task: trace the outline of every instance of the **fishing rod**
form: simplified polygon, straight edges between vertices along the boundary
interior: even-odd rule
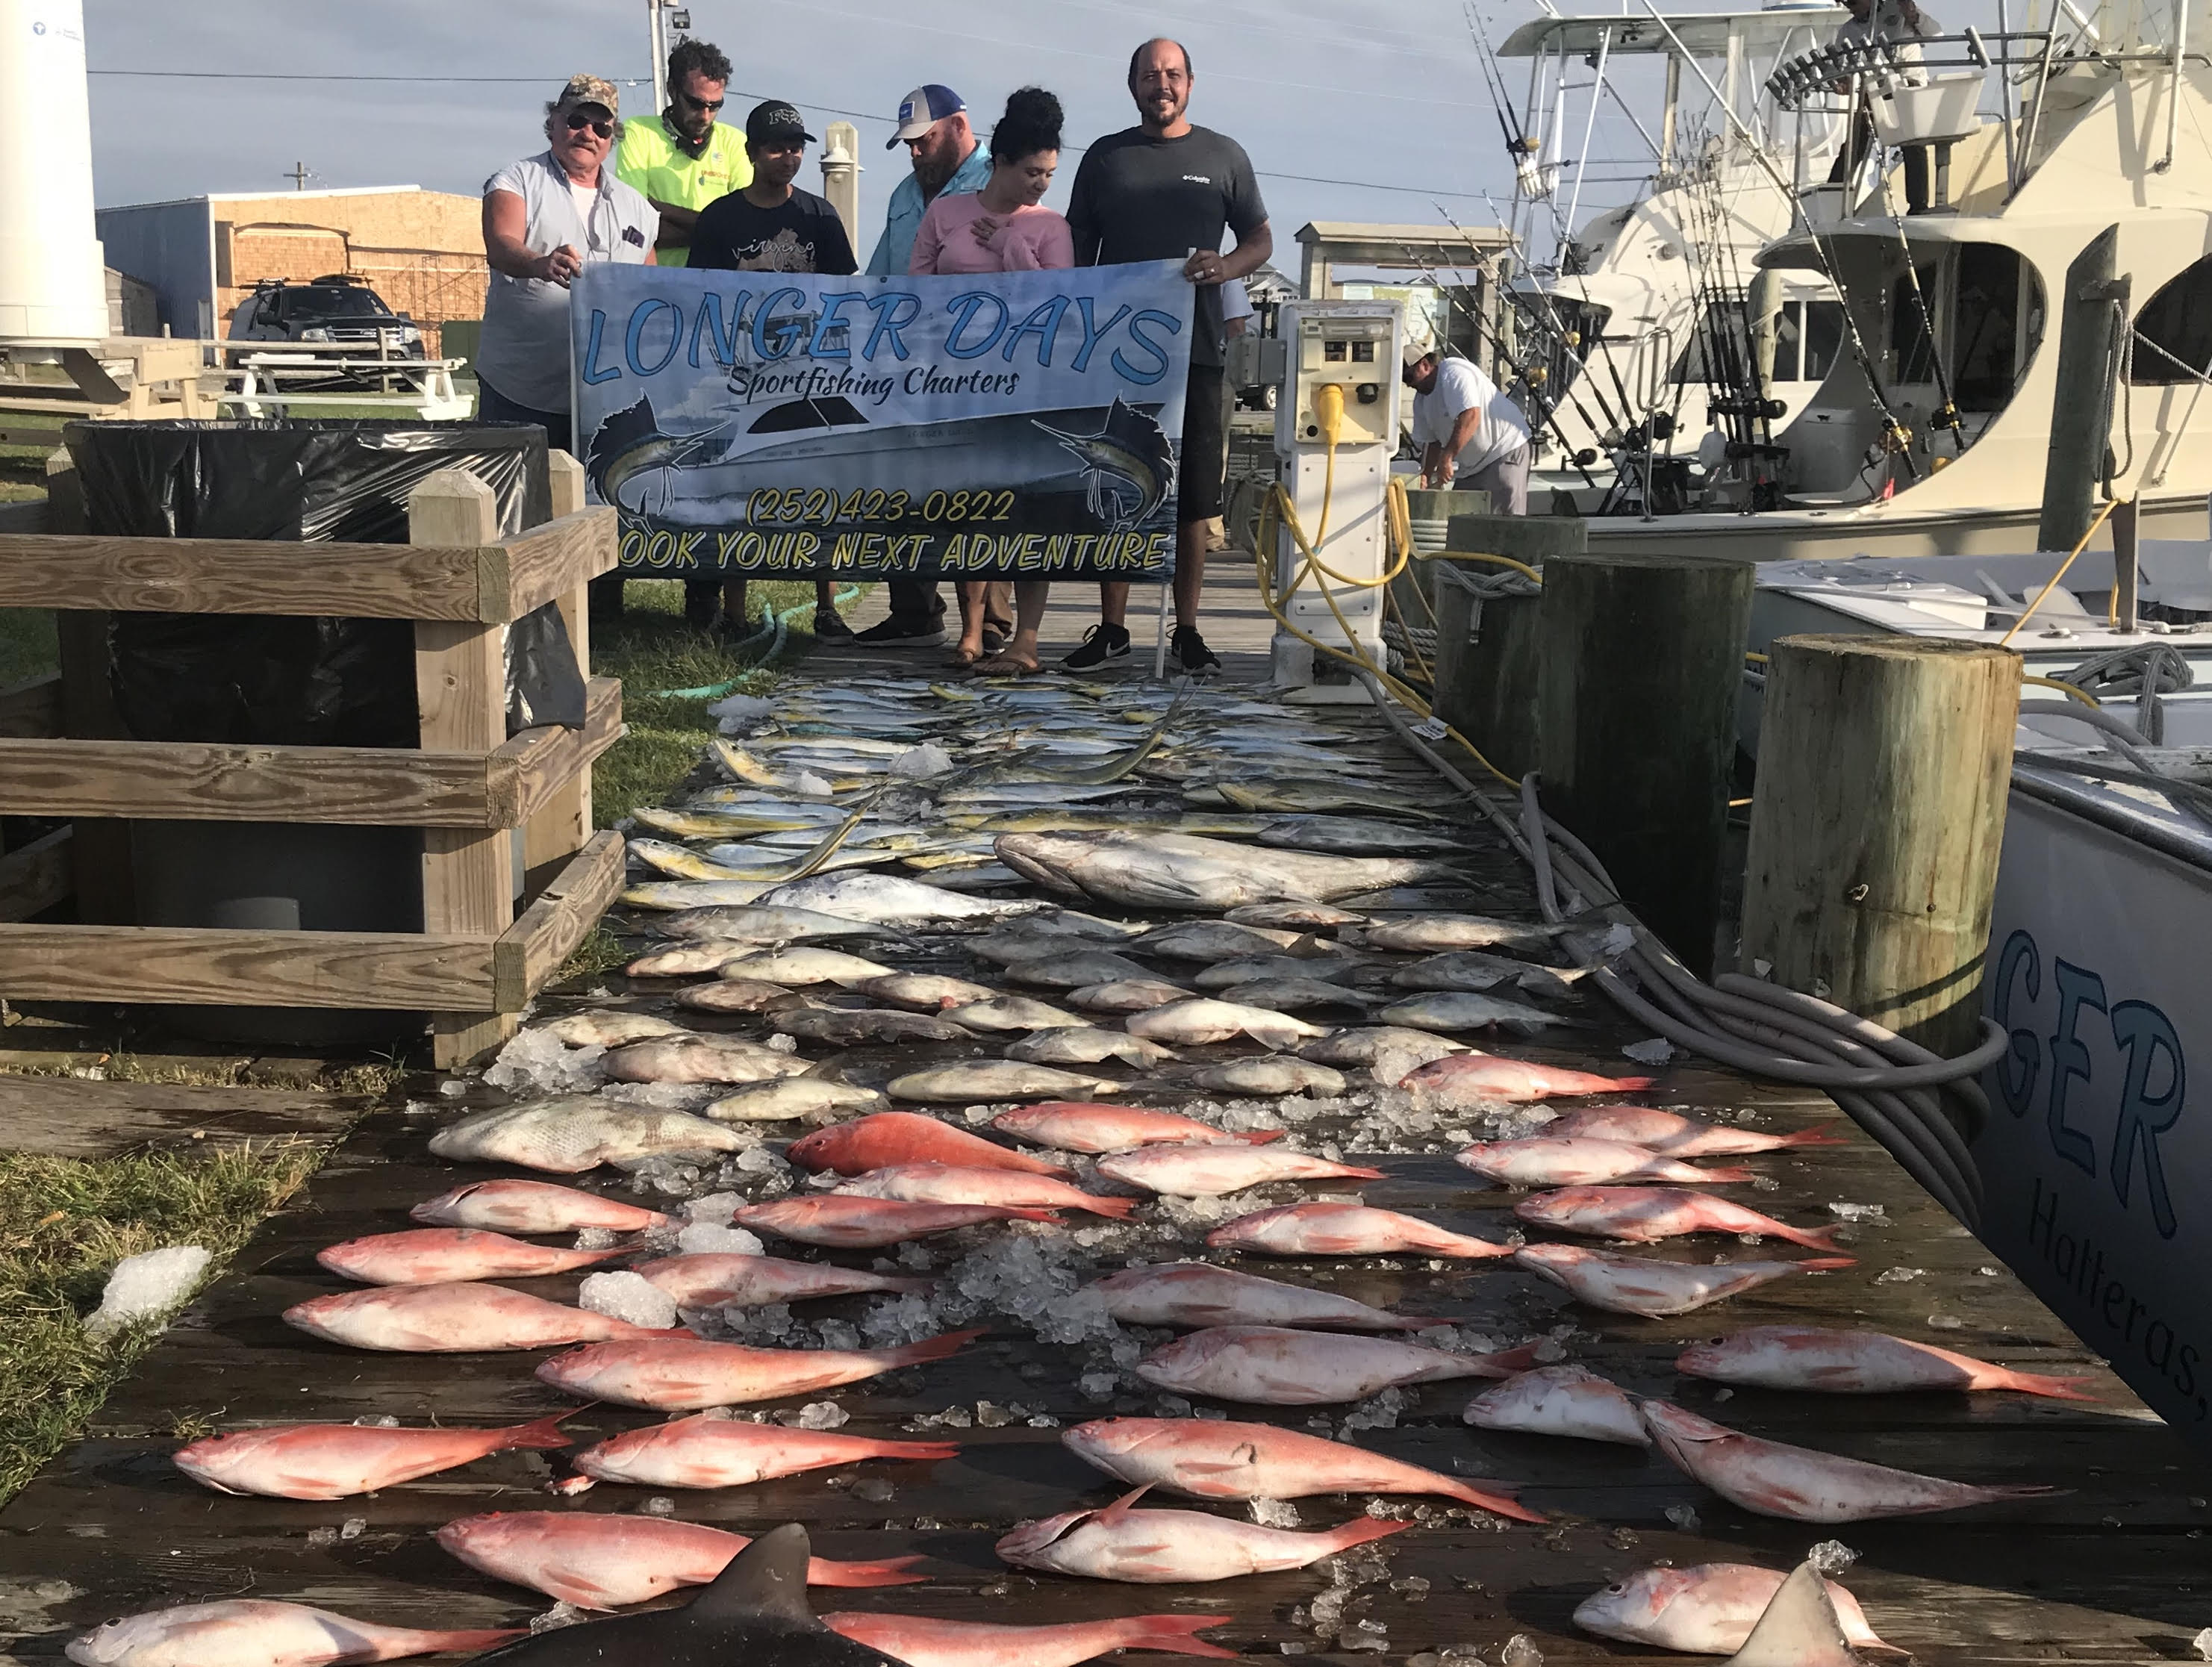
[[[1823,273],[1844,297],[1840,313],[1855,362],[1868,382],[1869,391],[1885,423],[1884,437],[1916,480],[1919,472],[1903,441],[1910,435],[1883,392],[1880,377],[1837,272],[1834,253],[1810,217],[1799,210],[1798,220],[1803,224]],[[1645,9],[1702,82],[1730,125],[1746,142],[1755,161],[1790,202],[1796,202],[1796,192],[1756,138],[1729,105],[1700,65],[1688,58],[1678,34],[1652,0],[1642,0]]]
[[[1478,271],[1490,285],[1540,330],[1548,332],[1557,347],[1580,368],[1588,370],[1588,362],[1577,350],[1577,335],[1568,331],[1548,292],[1540,288],[1529,292],[1543,303],[1549,318],[1537,316],[1527,308],[1524,296],[1507,285],[1494,258],[1484,256],[1470,237],[1468,245]],[[1597,436],[1621,425],[1607,409],[1601,391],[1594,389],[1597,403],[1607,419],[1602,425],[1593,418],[1576,392],[1576,379],[1563,377],[1561,394],[1580,420]],[[1592,488],[1597,485],[1555,417],[1559,399],[1540,395],[1547,402],[1547,413],[1565,453]],[[1511,365],[1531,392],[1527,369],[1497,337],[1493,328],[1491,345],[1501,362]],[[1467,236],[1464,229],[1440,203],[1437,210],[1454,229]]]
[[[1581,332],[1570,330],[1558,309],[1553,293],[1539,285],[1525,292],[1513,290],[1496,271],[1494,260],[1486,265],[1478,253],[1477,262],[1499,292],[1534,324],[1549,333],[1556,344],[1581,370],[1590,372],[1589,359],[1581,350]],[[1609,343],[1601,328],[1597,334],[1598,346],[1621,401],[1622,415],[1615,417],[1591,371],[1588,386],[1606,421],[1601,424],[1593,420],[1573,392],[1576,383],[1570,380],[1565,391],[1577,416],[1598,435],[1630,426],[1627,414],[1634,406],[1620,383],[1617,368],[1613,366]],[[1439,204],[1438,210],[1455,229],[1462,229]],[[1528,298],[1541,305],[1543,313],[1536,314]],[[1485,192],[1484,200],[1497,212],[1497,204]],[[1587,289],[1583,301],[1588,305]]]
[[[1896,232],[1908,282],[1917,308],[1940,403],[1938,408],[1925,419],[1927,429],[1949,429],[1956,440],[1961,435],[1961,421],[1954,402],[1941,345],[1936,338],[1934,318],[1918,277],[1917,261],[1901,216],[1897,210],[1887,167],[1881,169],[1881,186],[1885,210]]]

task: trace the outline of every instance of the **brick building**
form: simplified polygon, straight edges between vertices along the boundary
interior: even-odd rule
[[[154,289],[161,325],[174,335],[207,338],[227,333],[230,315],[258,281],[270,278],[305,279],[337,271],[366,278],[394,311],[410,314],[424,330],[426,348],[434,356],[442,351],[437,327],[450,319],[475,319],[482,315],[486,279],[478,198],[404,186],[222,194],[100,210],[95,217],[108,265]]]

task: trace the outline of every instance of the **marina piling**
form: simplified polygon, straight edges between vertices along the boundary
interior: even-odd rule
[[[1775,642],[1768,673],[1744,905],[1742,958],[1747,971],[1765,962],[1776,983],[1832,1001],[1947,1056],[1966,1051],[1975,1041],[2019,703],[2021,656],[2007,649],[1952,640],[1800,635]]]
[[[1435,713],[1473,741],[1502,773],[1516,778],[1539,765],[1538,684],[1540,597],[1534,591],[1520,595],[1481,594],[1472,579],[1474,571],[1440,562],[1436,566],[1437,647],[1434,666]]]
[[[1753,587],[1750,564],[1703,557],[1560,552],[1546,561],[1540,618],[1540,749],[1545,807],[1583,838],[1609,869],[1623,899],[1693,971],[1711,971],[1717,921],[1729,780],[1735,754],[1735,715]]]

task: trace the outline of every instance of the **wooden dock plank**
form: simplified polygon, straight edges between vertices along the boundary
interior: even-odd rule
[[[281,1140],[335,1141],[361,1117],[369,1104],[363,1097],[260,1088],[96,1081],[72,1078],[0,1075],[0,1151],[71,1159],[97,1158],[145,1148],[223,1149]]]
[[[1864,1554],[1849,1579],[1881,1634],[1934,1663],[2166,1659],[2200,1620],[2204,1507],[2195,1457],[2021,1288],[1867,1143],[1745,1159],[1778,1185],[1742,1195],[1792,1221],[1825,1217],[1827,1202],[1882,1202],[1888,1220],[1856,1227],[1852,1270],[1773,1284],[1704,1315],[1658,1322],[1589,1313],[1526,1273],[1405,1260],[1239,1263],[1516,1336],[1569,1323],[1568,1355],[1625,1383],[1776,1439],[1975,1481],[2061,1482],[2073,1492],[2014,1506],[1828,1530],[1751,1518],[1642,1452],[1468,1429],[1457,1413],[1480,1384],[1425,1387],[1394,1427],[1353,1439],[1445,1473],[1506,1479],[1558,1521],[1550,1530],[1455,1519],[1389,1542],[1391,1578],[1429,1580],[1426,1596],[1380,1587],[1367,1613],[1388,1625],[1390,1656],[1530,1633],[1554,1663],[1608,1660],[1616,1652],[1567,1625],[1572,1606],[1597,1585],[1653,1560],[1787,1561],[1832,1531]],[[248,1570],[260,1595],[297,1596],[393,1621],[493,1623],[544,1607],[446,1559],[431,1537],[444,1521],[484,1509],[637,1510],[645,1491],[604,1486],[566,1504],[542,1494],[545,1456],[510,1454],[372,1498],[325,1504],[213,1497],[166,1465],[176,1427],[379,1416],[457,1423],[516,1422],[565,1403],[528,1374],[539,1355],[380,1356],[331,1348],[282,1324],[283,1305],[339,1287],[312,1262],[320,1244],[404,1223],[405,1206],[484,1170],[427,1159],[428,1118],[382,1110],[365,1118],[319,1175],[96,1416],[91,1437],[0,1513],[0,1591],[37,1573],[78,1590],[16,1634],[24,1658],[48,1657],[70,1627],[132,1606],[234,1590]],[[807,1522],[825,1556],[928,1554],[926,1587],[816,1596],[826,1604],[1007,1621],[1217,1605],[1237,1618],[1224,1636],[1257,1653],[1301,1637],[1290,1615],[1324,1583],[1316,1571],[1159,1592],[1005,1573],[988,1548],[1014,1520],[1110,1500],[1116,1489],[1058,1446],[1058,1430],[1016,1425],[946,1432],[964,1451],[939,1464],[870,1466],[895,1492],[866,1504],[836,1471],[674,1499],[678,1516],[750,1532],[786,1519]],[[1682,1344],[1740,1324],[1790,1322],[1870,1324],[2033,1369],[2082,1373],[2107,1403],[2095,1408],[2008,1396],[1828,1398],[1744,1391],[1726,1397],[1670,1370]],[[1062,1352],[1001,1329],[960,1356],[836,1393],[854,1433],[896,1436],[914,1416],[982,1401],[1038,1408],[1060,1421],[1155,1409],[1157,1395],[1085,1398]],[[1491,1235],[1510,1231],[1511,1195],[1484,1185],[1439,1154],[1384,1154],[1368,1199]],[[585,1439],[652,1421],[653,1415],[601,1406],[580,1411],[568,1427]],[[1764,1105],[1765,1092],[1739,1082],[1687,1083],[1710,1104]],[[1328,1409],[1223,1408],[1232,1416],[1303,1426]],[[1362,1500],[1304,1501],[1308,1526],[1344,1520]],[[1811,1121],[1814,1109],[1787,1095],[1765,1122],[1781,1129]],[[1701,1239],[1656,1253],[1702,1261],[1729,1241]],[[308,1536],[357,1520],[355,1538],[324,1544]],[[568,1297],[574,1276],[521,1287]],[[1881,1280],[1893,1267],[1924,1269],[1910,1281]],[[613,1176],[586,1183],[635,1196]]]
[[[1751,1517],[1643,1451],[1478,1430],[1460,1418],[1478,1383],[1420,1387],[1391,1422],[1346,1438],[1449,1474],[1506,1481],[1554,1523],[1504,1526],[1454,1506],[1382,1545],[1389,1578],[1361,1587],[1346,1612],[1386,1627],[1384,1659],[1532,1636],[1553,1667],[1650,1657],[1575,1632],[1571,1612],[1591,1591],[1654,1561],[1791,1562],[1832,1536],[1863,1554],[1845,1579],[1883,1637],[1942,1667],[2182,1660],[2212,1607],[2203,1460],[1821,1097],[1680,1062],[1644,1099],[1783,1130],[1832,1120],[1850,1143],[1743,1159],[1762,1180],[1729,1195],[1794,1224],[1832,1223],[1831,1203],[1880,1204],[1883,1217],[1845,1225],[1851,1269],[1773,1283],[1705,1312],[1668,1321],[1600,1314],[1522,1270],[1409,1258],[1227,1262],[1507,1338],[1554,1335],[1569,1360],[1756,1434],[1970,1481],[2055,1483],[2067,1493],[1970,1512],[1829,1528]],[[0,1512],[0,1644],[24,1660],[50,1661],[74,1629],[134,1608],[238,1593],[299,1598],[382,1621],[440,1626],[510,1623],[546,1609],[547,1599],[476,1575],[436,1548],[439,1525],[485,1510],[640,1511],[649,1492],[606,1485],[565,1501],[541,1491],[562,1456],[510,1453],[373,1497],[321,1504],[214,1496],[168,1465],[179,1431],[380,1416],[481,1426],[516,1422],[570,1403],[531,1375],[543,1352],[432,1356],[361,1354],[318,1342],[282,1323],[286,1305],[341,1287],[313,1259],[330,1242],[405,1226],[407,1207],[464,1180],[508,1171],[430,1159],[428,1132],[477,1095],[419,1114],[384,1108],[362,1119],[290,1209],[273,1220],[94,1417],[89,1434]],[[1121,1490],[1060,1446],[1060,1430],[1081,1420],[1173,1408],[1153,1390],[1083,1391],[1081,1352],[1002,1323],[960,1355],[807,1399],[835,1399],[851,1416],[847,1433],[896,1438],[946,1408],[1020,1408],[1011,1423],[927,1431],[963,1445],[957,1459],[801,1475],[744,1489],[669,1495],[676,1517],[747,1531],[798,1519],[831,1558],[923,1554],[926,1585],[814,1595],[818,1606],[1016,1622],[1173,1610],[1222,1615],[1221,1640],[1253,1658],[1356,1656],[1312,1635],[1304,1608],[1329,1579],[1323,1568],[1206,1585],[1137,1588],[1006,1571],[991,1547],[1016,1520],[1107,1502]],[[1672,1361],[1686,1343],[1756,1323],[1871,1326],[2034,1371],[2080,1376],[2100,1402],[2079,1405],[2008,1395],[1832,1397],[1728,1390],[1675,1375]],[[1513,1195],[1456,1166],[1449,1119],[1415,1152],[1346,1155],[1388,1171],[1362,1190],[1368,1202],[1497,1238],[1514,1230]],[[1472,830],[1468,879],[1420,894],[1526,912],[1528,880],[1486,831]],[[1571,1043],[1498,1050],[1614,1071],[1635,1032],[1590,1002]],[[1204,1226],[1173,1229],[1149,1206],[1130,1242],[1085,1253],[1098,1270],[1196,1253]],[[841,1064],[855,1081],[995,1048],[958,1043],[848,1052]],[[1348,1409],[1216,1406],[1231,1418],[1340,1431]],[[603,1406],[580,1409],[568,1427],[580,1441],[653,1421],[653,1415]],[[1698,1238],[1646,1248],[1645,1254],[1696,1262],[1747,1253],[1731,1238]],[[1334,1525],[1367,1506],[1359,1496],[1300,1501],[1304,1526]],[[985,1228],[926,1247],[939,1271],[1002,1232]],[[577,1183],[627,1199],[657,1199],[645,1185],[603,1171]],[[664,1012],[670,983],[610,981],[634,1005]],[[759,1032],[757,1020],[683,1015],[702,1028]],[[520,1287],[572,1300],[578,1275]],[[856,1318],[869,1299],[852,1298],[802,1311]],[[931,963],[975,976],[968,958],[946,947]],[[1175,1106],[1190,1092],[1146,1089],[1144,1103]],[[1340,1137],[1317,1122],[1303,1144]]]

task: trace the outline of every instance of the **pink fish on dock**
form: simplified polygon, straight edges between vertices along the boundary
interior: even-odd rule
[[[774,1349],[642,1334],[638,1341],[580,1348],[541,1362],[535,1373],[541,1381],[586,1398],[661,1410],[688,1410],[779,1398],[855,1382],[911,1364],[945,1358],[983,1332],[968,1329],[875,1350]]]
[[[1231,1132],[1179,1114],[1139,1107],[1119,1106],[1103,1103],[1057,1101],[1039,1103],[999,1114],[992,1119],[992,1128],[1051,1148],[1087,1153],[1119,1152],[1157,1143],[1236,1145],[1261,1145],[1281,1139],[1285,1130]]]
[[[1706,1183],[1742,1183],[1753,1179],[1753,1171],[1741,1168],[1705,1169],[1633,1144],[1589,1136],[1554,1136],[1547,1133],[1540,1136],[1478,1143],[1464,1148],[1455,1156],[1458,1165],[1490,1179],[1513,1185],[1559,1186],[1626,1181]]]
[[[1532,1348],[1522,1348],[1486,1355],[1455,1354],[1396,1340],[1256,1326],[1225,1326],[1199,1331],[1170,1342],[1139,1360],[1133,1369],[1144,1380],[1179,1393],[1254,1404],[1313,1405],[1358,1401],[1393,1385],[1470,1378],[1505,1378],[1535,1364]]]
[[[1347,1165],[1292,1149],[1236,1145],[1156,1146],[1102,1159],[1097,1166],[1099,1174],[1155,1194],[1186,1197],[1216,1197],[1277,1180],[1382,1179],[1385,1172],[1376,1169]]]
[[[1293,1499],[1332,1492],[1434,1495],[1453,1499],[1499,1516],[1539,1524],[1546,1518],[1515,1501],[1499,1483],[1479,1485],[1327,1439],[1271,1425],[1194,1419],[1112,1418],[1084,1423],[1063,1432],[1061,1443],[1088,1463],[1127,1483],[1163,1488],[1194,1497],[1221,1500]]]
[[[1589,1307],[1649,1317],[1663,1317],[1692,1311],[1729,1296],[1792,1275],[1832,1271],[1855,1265],[1853,1258],[1840,1256],[1707,1264],[1672,1262],[1565,1244],[1526,1244],[1516,1254],[1516,1262],[1561,1287]]]
[[[2020,1372],[1939,1348],[1871,1331],[1790,1326],[1754,1327],[1685,1351],[1677,1360],[1676,1370],[1687,1375],[1744,1386],[1850,1394],[1923,1390],[2007,1390],[2058,1399],[2095,1402],[2096,1399],[2065,1377]]]
[[[1648,1430],[1662,1451],[1683,1471],[1714,1492],[1755,1514],[1796,1521],[1829,1524],[1935,1512],[2066,1492],[2044,1484],[1972,1485],[1751,1437],[1664,1402],[1645,1401],[1638,1403]]]
[[[1314,1533],[1272,1529],[1202,1512],[1133,1508],[1146,1489],[1139,1488],[1103,1510],[1085,1510],[1021,1524],[996,1543],[997,1555],[1012,1565],[1091,1578],[1132,1583],[1159,1584],[1218,1580],[1247,1574],[1304,1567],[1323,1558],[1413,1526],[1361,1517],[1334,1530]]]
[[[571,1445],[557,1427],[578,1409],[573,1408],[526,1423],[493,1430],[459,1427],[400,1428],[350,1425],[304,1424],[251,1429],[195,1441],[173,1454],[173,1462],[185,1474],[216,1492],[304,1500],[336,1500],[372,1492],[459,1467],[493,1453],[518,1449],[554,1449]]]
[[[1786,1578],[1783,1573],[1745,1564],[1711,1563],[1682,1567],[1654,1567],[1638,1571],[1589,1597],[1573,1612],[1574,1623],[1595,1635],[1685,1654],[1732,1655],[1741,1649]],[[1831,1580],[1825,1587],[1849,1643],[1855,1648],[1905,1654],[1876,1637],[1855,1597]]]
[[[524,1512],[478,1515],[448,1523],[435,1536],[441,1548],[483,1574],[537,1591],[582,1609],[605,1610],[643,1603],[679,1586],[708,1584],[750,1542],[747,1536],[665,1518],[584,1512]],[[927,1577],[907,1573],[917,1555],[870,1561],[809,1561],[808,1584],[853,1589],[915,1584]]]
[[[1472,1236],[1452,1233],[1419,1218],[1395,1212],[1349,1203],[1310,1202],[1261,1211],[1234,1220],[1207,1235],[1210,1247],[1250,1250],[1279,1256],[1383,1255],[1406,1253],[1475,1259],[1511,1256],[1514,1247]]]
[[[877,1613],[839,1612],[821,1615],[823,1626],[910,1667],[1068,1667],[1122,1649],[1234,1659],[1237,1652],[1194,1637],[1196,1632],[1231,1623],[1234,1617],[1221,1615],[1151,1615],[1047,1625],[1007,1626]]]
[[[856,1249],[882,1248],[909,1239],[989,1222],[1012,1220],[1058,1221],[1052,1211],[1000,1206],[918,1203],[830,1194],[804,1197],[790,1197],[740,1208],[732,1214],[735,1224],[800,1242],[833,1248]]]
[[[1847,1144],[1824,1124],[1782,1135],[1715,1125],[1654,1108],[1619,1104],[1571,1108],[1545,1127],[1544,1134],[1553,1136],[1585,1136],[1622,1141],[1678,1158],[1747,1154],[1778,1150]]]
[[[629,1431],[574,1455],[575,1469],[599,1481],[672,1488],[727,1488],[872,1458],[924,1462],[953,1458],[961,1451],[956,1443],[884,1440],[696,1415]]]
[[[1463,1422],[1480,1427],[1648,1447],[1651,1442],[1631,1396],[1611,1381],[1575,1365],[1554,1365],[1522,1372],[1474,1397],[1463,1410]]]
[[[329,1246],[317,1254],[316,1262],[328,1271],[357,1281],[380,1286],[409,1285],[534,1277],[564,1273],[630,1253],[624,1247],[580,1250],[535,1244],[500,1232],[480,1229],[434,1227],[367,1236]]]
[[[634,1232],[668,1222],[667,1215],[626,1202],[555,1183],[517,1179],[496,1179],[467,1183],[411,1208],[412,1220],[430,1226],[484,1229],[526,1233],[548,1233],[598,1229]]]
[[[1094,1195],[1054,1177],[994,1168],[959,1167],[937,1163],[915,1163],[870,1171],[839,1185],[832,1195],[921,1203],[994,1206],[1048,1210],[1075,1209],[1116,1219],[1126,1218],[1135,1207],[1138,1200]]]
[[[1122,1323],[1200,1328],[1239,1323],[1364,1331],[1415,1330],[1435,1322],[1394,1314],[1337,1294],[1196,1262],[1181,1262],[1126,1269],[1086,1287],[1105,1299],[1109,1314]]]
[[[887,1110],[819,1129],[792,1143],[784,1154],[789,1162],[803,1169],[851,1175],[903,1164],[935,1163],[966,1167],[988,1167],[1073,1179],[1069,1170],[1010,1149],[922,1114]]]
[[[526,1634],[527,1628],[431,1631],[378,1625],[301,1604],[275,1601],[233,1599],[166,1608],[111,1621],[70,1640],[65,1654],[80,1667],[342,1667],[432,1654],[475,1654]]]
[[[1400,1078],[1397,1086],[1411,1091],[1440,1109],[1467,1110],[1488,1103],[1536,1101],[1558,1097],[1632,1092],[1650,1086],[1657,1079],[1640,1076],[1615,1079],[1486,1054],[1468,1053],[1431,1061]]]
[[[934,1287],[933,1280],[737,1253],[708,1252],[683,1254],[640,1263],[633,1269],[663,1290],[682,1307],[712,1308],[759,1305],[853,1293],[922,1292]]]
[[[1674,1187],[1656,1186],[1572,1187],[1534,1195],[1515,1205],[1515,1215],[1533,1224],[1594,1236],[1644,1242],[1700,1233],[1767,1235],[1815,1250],[1832,1249],[1837,1228],[1799,1229],[1729,1201]]]
[[[325,1341],[359,1348],[390,1352],[468,1352],[542,1348],[588,1342],[651,1338],[671,1335],[496,1286],[466,1281],[380,1287],[312,1299],[283,1311],[284,1322]]]

